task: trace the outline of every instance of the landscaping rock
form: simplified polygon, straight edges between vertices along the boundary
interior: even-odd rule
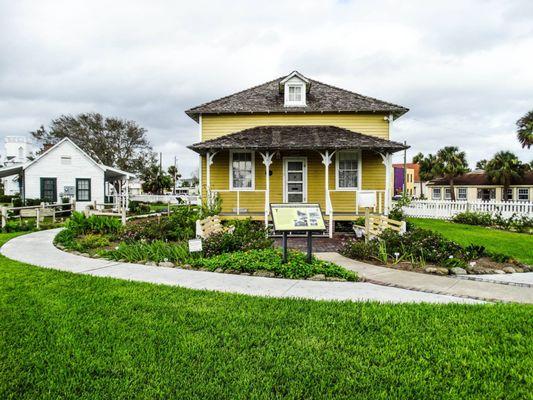
[[[250,276],[251,274],[247,272],[242,272],[241,275],[246,276]]]
[[[494,270],[494,273],[497,274],[504,274],[506,273],[502,270]]]
[[[514,273],[517,271],[512,267],[508,266],[502,269],[505,273],[512,274],[510,273]]]
[[[167,262],[160,262],[159,261],[158,266],[163,267],[169,267],[171,268],[175,266],[174,263],[166,261]]]
[[[326,281],[341,282],[346,282],[346,279],[337,277],[326,277]]]
[[[465,269],[458,267],[454,267],[450,269],[451,274],[456,275],[463,275],[467,274],[467,271]]]
[[[323,274],[319,274],[312,276],[306,279],[313,281],[322,281],[326,279],[326,276]]]
[[[81,253],[80,255],[84,257],[90,257],[90,254],[88,253]]]
[[[260,270],[253,272],[253,276],[264,277],[275,277],[275,273],[270,271]]]
[[[157,263],[156,263],[152,261],[147,261],[146,264],[148,266],[157,266]]]
[[[102,257],[98,254],[96,253],[91,256],[94,258],[100,258]]]
[[[426,267],[424,271],[427,273],[429,273],[439,275],[447,275],[449,274],[449,270],[447,268],[441,267]]]
[[[66,249],[65,248],[63,245],[58,243],[57,245],[56,243],[56,247],[62,250]]]
[[[448,275],[449,273],[449,269],[447,268],[441,267],[437,267],[437,271],[436,274],[439,275]]]
[[[225,271],[221,268],[216,268],[214,272],[218,273],[222,273]]]
[[[233,269],[227,269],[225,272],[229,274],[240,274],[240,271]]]
[[[424,270],[426,273],[433,274],[437,272],[437,268],[435,267],[426,267]]]

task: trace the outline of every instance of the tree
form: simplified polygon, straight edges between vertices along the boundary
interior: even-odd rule
[[[421,196],[423,193],[423,183],[431,180],[435,178],[435,168],[437,161],[434,155],[430,154],[429,153],[427,157],[422,154],[423,153],[419,153],[413,157],[413,162],[420,166],[419,174],[420,178],[420,190]]]
[[[175,191],[177,179],[178,179],[182,176],[178,173],[177,167],[173,165],[172,165],[168,167],[167,171],[171,178],[172,182],[173,193],[175,193]]]
[[[476,169],[483,170],[485,169],[488,161],[486,159],[482,159],[476,163]]]
[[[40,144],[55,144],[67,136],[90,156],[100,163],[138,174],[146,165],[150,165],[154,160],[152,148],[146,136],[146,130],[140,126],[136,122],[112,117],[104,117],[98,113],[84,113],[76,116],[68,115],[63,115],[51,121],[48,131],[42,126],[31,134]]]
[[[488,162],[485,170],[488,178],[493,183],[503,185],[503,196],[504,200],[508,200],[508,189],[512,182],[515,181],[520,182],[523,178],[525,172],[527,168],[518,158],[516,155],[508,151],[500,151]]]
[[[436,163],[434,169],[435,174],[443,177],[448,180],[451,194],[451,200],[455,202],[454,179],[469,171],[465,152],[460,152],[458,148],[454,146],[446,146],[438,151],[436,157]]]
[[[528,147],[528,150],[533,144],[533,110],[531,110],[516,122],[517,128],[517,137],[523,148]]]
[[[172,178],[162,169],[160,165],[155,162],[144,169],[143,170],[140,175],[140,179],[143,181],[142,186],[143,191],[148,193],[155,194],[163,194],[165,189],[170,189],[172,184]]]

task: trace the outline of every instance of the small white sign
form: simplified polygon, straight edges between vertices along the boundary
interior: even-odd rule
[[[361,191],[357,191],[357,195],[356,199],[357,205],[358,207],[367,208],[372,208],[376,206],[376,191],[370,190],[359,190]]]
[[[202,251],[202,243],[201,239],[193,239],[188,241],[189,248],[189,252],[198,252]]]

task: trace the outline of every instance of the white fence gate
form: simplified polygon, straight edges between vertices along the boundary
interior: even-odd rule
[[[507,201],[503,202],[489,201],[478,201],[474,202],[460,201],[419,200],[415,200],[402,208],[406,216],[414,217],[438,219],[451,219],[456,214],[468,211],[473,212],[482,212],[489,213],[493,215],[500,213],[504,217],[508,218],[515,214],[518,216],[524,216],[533,218],[533,202],[525,201]]]

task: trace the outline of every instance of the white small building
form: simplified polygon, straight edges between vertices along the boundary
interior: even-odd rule
[[[59,202],[65,197],[76,201],[76,209],[82,211],[87,205],[94,204],[112,203],[120,196],[128,197],[128,180],[133,177],[133,174],[100,164],[95,161],[68,138],[65,138],[41,154],[32,161],[0,168],[0,178],[17,176],[20,186],[22,199],[40,199],[44,202],[55,203]]]
[[[7,136],[4,140],[4,149],[3,166],[11,166],[25,163],[36,157],[37,152],[37,148],[32,140],[24,136]],[[4,187],[4,193],[7,195],[16,195],[20,193],[20,185],[17,176],[1,179]]]

